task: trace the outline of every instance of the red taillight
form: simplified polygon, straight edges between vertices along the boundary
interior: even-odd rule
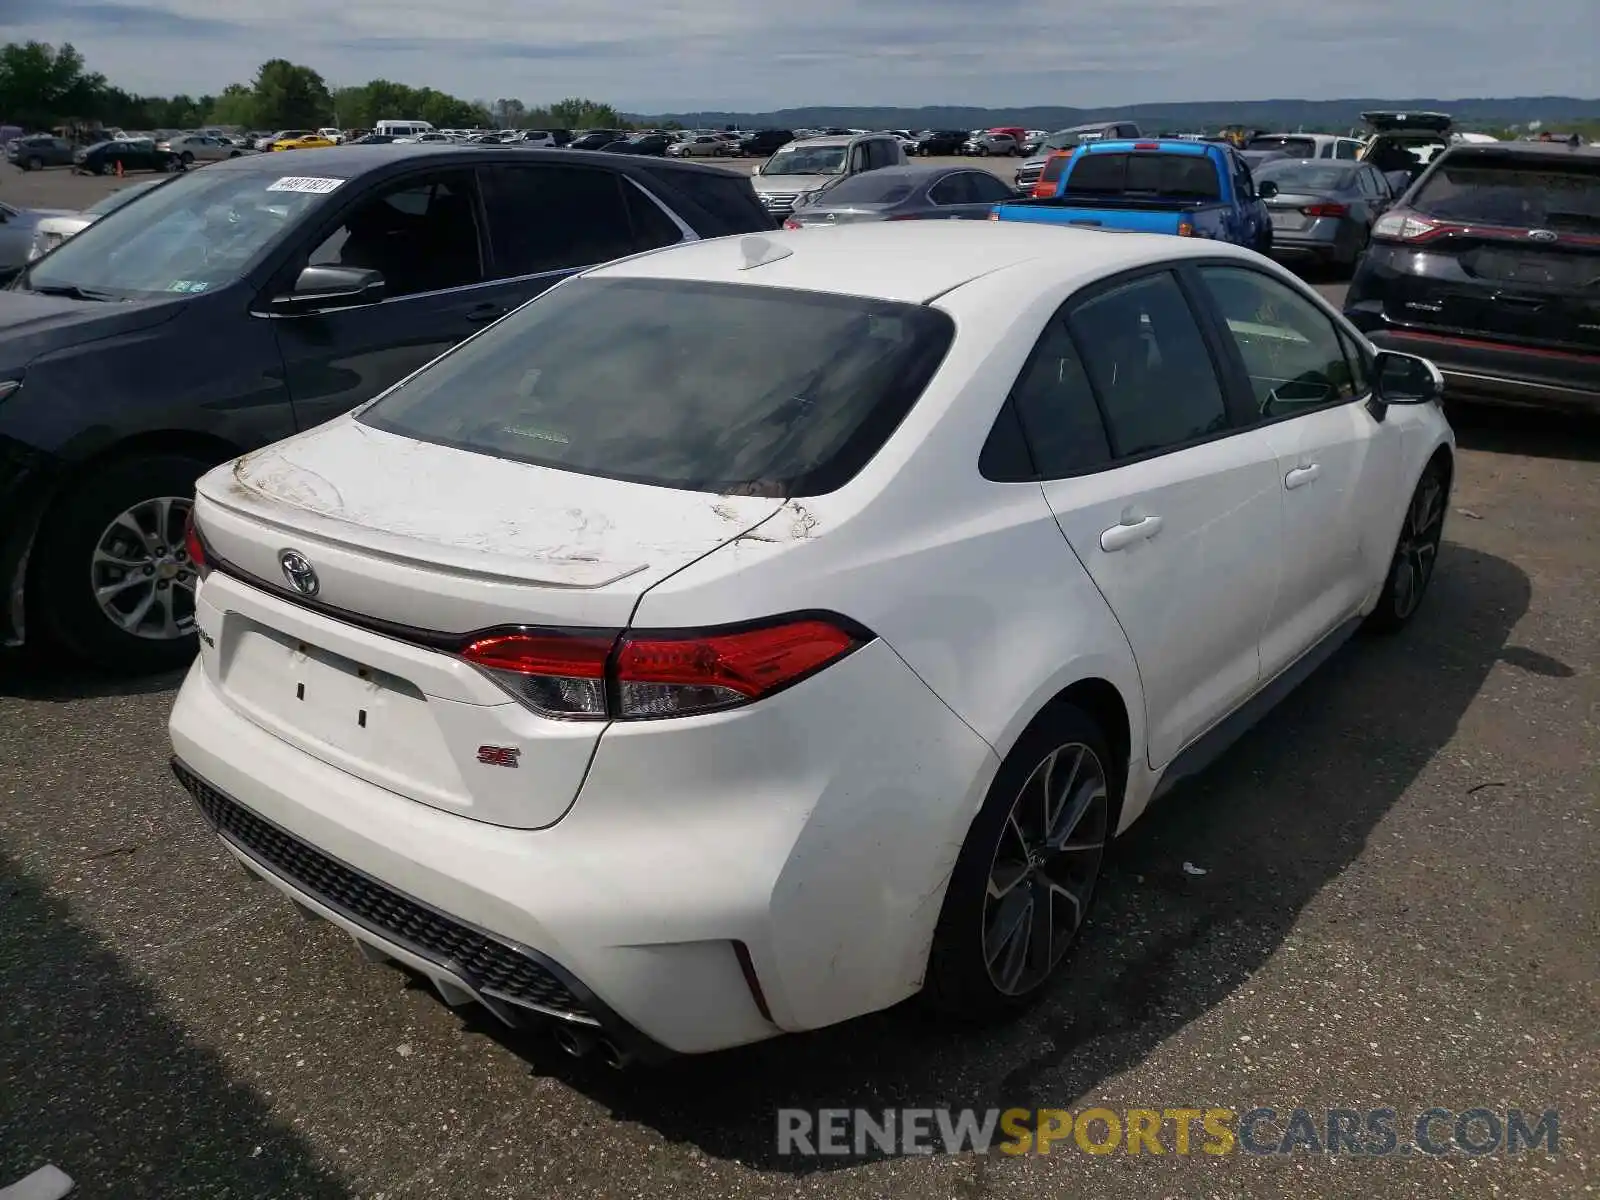
[[[621,635],[595,630],[520,630],[481,635],[462,649],[462,657],[488,674],[530,708],[546,716],[577,719],[669,717],[711,711],[751,702],[793,683],[849,653],[866,639],[825,618],[805,617],[734,630],[670,635],[639,631]]]
[[[1137,142],[1133,145],[1135,150],[1158,150],[1161,148],[1160,143],[1156,142],[1147,141],[1145,142]]]
[[[1302,207],[1301,211],[1304,215],[1312,217],[1343,217],[1348,215],[1348,206],[1338,203],[1320,203]]]
[[[197,527],[192,509],[186,519],[184,535],[184,547],[185,553],[198,577],[203,580],[210,572],[211,569],[204,542]]]
[[[460,652],[463,658],[487,673],[519,700],[543,715],[577,719],[597,719],[607,717],[605,676],[607,663],[617,635],[598,631],[565,632],[546,630],[492,634],[475,639]]]
[[[784,222],[782,228],[786,230],[800,230],[802,227],[798,220],[791,218]]]
[[[625,635],[616,662],[620,716],[669,716],[730,706],[759,698],[796,681],[849,652],[859,643],[854,635],[825,620],[803,619],[736,632],[673,638]]]

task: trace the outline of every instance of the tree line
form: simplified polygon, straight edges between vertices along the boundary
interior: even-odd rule
[[[89,71],[82,56],[70,43],[57,46],[33,41],[0,46],[0,124],[15,124],[30,130],[92,124],[133,130],[188,129],[211,125],[273,130],[292,128],[370,128],[380,119],[415,118],[442,128],[625,128],[627,124],[611,105],[573,97],[542,107],[528,107],[518,99],[466,100],[435,90],[379,79],[357,86],[330,88],[323,76],[311,67],[277,58],[262,64],[251,82],[230,84],[218,95],[139,96],[114,86],[101,74]]]

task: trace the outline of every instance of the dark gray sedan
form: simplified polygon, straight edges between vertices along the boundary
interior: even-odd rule
[[[1013,189],[987,170],[966,167],[905,165],[878,169],[851,176],[826,189],[811,203],[796,209],[784,224],[789,229],[869,221],[928,219],[986,219],[994,204],[1014,198]]]
[[[1252,169],[1258,187],[1270,181],[1278,192],[1265,201],[1273,224],[1272,255],[1287,262],[1302,262],[1351,269],[1368,245],[1373,224],[1394,199],[1389,183],[1382,173],[1368,163],[1323,159],[1285,159],[1266,162]]]

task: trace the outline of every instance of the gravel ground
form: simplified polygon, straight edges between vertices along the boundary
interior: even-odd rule
[[[68,1171],[85,1197],[739,1197],[821,1195],[860,1198],[1095,1196],[1577,1196],[1593,1191],[1600,1066],[1600,878],[1595,871],[1600,693],[1600,427],[1520,414],[1453,413],[1464,446],[1437,579],[1416,625],[1398,638],[1352,642],[1210,771],[1159,804],[1118,845],[1090,924],[1057,991],[1014,1025],[980,1032],[946,1027],[911,1005],[827,1031],[660,1069],[619,1072],[564,1056],[542,1035],[507,1035],[393,969],[365,964],[335,928],[309,921],[233,867],[167,772],[165,722],[176,680],[109,681],[34,657],[0,656],[0,1189],[47,1162]],[[1427,1107],[1560,1110],[1559,1154],[1334,1157],[1088,1156],[1064,1144],[1048,1155],[795,1158],[776,1154],[777,1108],[936,1106],[1088,1108],[1398,1108],[1403,1119]],[[92,182],[57,173],[21,180],[75,188]],[[18,176],[5,174],[0,196],[14,201]]]

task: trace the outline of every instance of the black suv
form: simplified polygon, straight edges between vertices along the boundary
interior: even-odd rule
[[[739,152],[741,156],[768,157],[783,146],[794,140],[793,131],[785,129],[765,129],[754,132],[739,142]]]
[[[1556,143],[1511,142],[1455,145],[1435,158],[1412,187],[1375,224],[1370,247],[1350,286],[1344,312],[1377,346],[1430,357],[1443,372],[1451,396],[1600,412],[1600,149]]]
[[[243,157],[187,173],[96,222],[26,268],[0,297],[0,605],[0,641],[18,642],[41,634],[104,666],[144,670],[177,665],[193,651],[193,570],[183,540],[192,482],[211,466],[347,412],[505,313],[586,266],[698,238],[774,229],[744,175],[669,160],[528,149],[401,144]]]

